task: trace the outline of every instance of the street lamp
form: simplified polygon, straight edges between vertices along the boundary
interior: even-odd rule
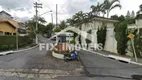
[[[41,16],[47,13],[52,12],[52,10],[48,11],[47,11],[42,14],[38,15]]]

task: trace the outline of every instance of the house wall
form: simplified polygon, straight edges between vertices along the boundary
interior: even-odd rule
[[[104,50],[112,52],[117,53],[117,41],[115,39],[114,27],[113,23],[109,22],[106,23],[105,21],[107,27],[106,40]],[[94,44],[95,43],[96,45],[97,41],[97,30],[103,26],[101,25],[105,22],[101,21],[93,21],[95,22],[84,24],[82,26],[82,30],[87,32],[88,30],[92,30],[92,34],[91,32],[92,36],[92,43]],[[81,40],[83,44],[86,44],[85,38],[88,36],[84,37],[81,37]]]
[[[10,25],[6,23],[0,23],[0,31],[4,32],[3,33],[4,36],[6,31],[7,32],[14,34],[12,33],[16,33],[16,29],[15,29]]]
[[[135,23],[137,26],[136,27],[142,28],[142,19],[137,19],[135,22]]]
[[[0,18],[3,18],[12,19],[12,17],[4,13],[1,13],[0,16]]]
[[[14,25],[15,27],[19,28],[19,25],[17,21],[8,19],[7,18],[3,18],[2,20],[7,21]],[[0,19],[1,19],[1,18],[0,17]]]

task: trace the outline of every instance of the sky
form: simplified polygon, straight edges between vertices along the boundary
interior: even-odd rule
[[[34,14],[35,16],[35,8],[33,7],[34,5],[33,3],[37,1],[37,2],[42,3],[42,8],[37,10],[39,15],[44,13],[44,12],[48,12],[40,17],[44,17],[49,24],[51,21],[51,13],[50,11],[49,13],[48,11],[52,10],[53,12],[52,11],[54,18],[53,16],[53,20],[54,24],[56,22],[55,20],[56,15],[55,17],[56,9],[56,4],[58,4],[58,22],[59,24],[62,20],[66,20],[66,19],[71,17],[71,16],[77,12],[82,10],[83,12],[87,12],[91,11],[90,6],[92,5],[96,5],[98,1],[99,3],[103,2],[103,0],[0,0],[0,11],[4,10],[11,14],[14,18],[15,16],[15,20],[24,21],[25,21],[33,17]],[[121,15],[126,15],[128,10],[131,12],[133,11],[137,12],[139,9],[139,5],[142,4],[142,0],[120,0],[120,4],[122,5],[122,9],[121,10],[118,8],[113,9],[110,13],[110,15],[116,15],[114,14]]]

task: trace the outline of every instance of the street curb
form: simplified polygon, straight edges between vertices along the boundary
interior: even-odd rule
[[[0,55],[3,56],[9,54],[11,54],[15,52],[20,52],[32,49],[37,47],[38,45],[34,46],[29,48],[16,51],[10,50],[12,51],[8,51],[0,52]]]
[[[16,51],[10,50],[12,51],[8,51],[0,52],[0,55],[3,56],[9,54],[11,54],[15,52],[16,54],[16,52],[20,52],[32,49],[37,47],[39,45],[34,46],[29,48]]]
[[[120,60],[125,62],[127,62],[131,64],[139,65],[139,66],[142,66],[142,63],[138,63],[133,61],[125,61],[120,59],[115,59],[115,60]],[[89,51],[89,50],[85,50],[85,51],[91,52],[100,55],[100,56],[103,56],[105,57],[108,58],[108,55],[105,55],[97,52],[99,52]],[[117,56],[117,57],[120,57],[120,56]],[[115,56],[116,56],[116,55]],[[123,58],[123,57],[122,57]]]
[[[32,49],[33,49],[39,46],[40,45],[37,45],[29,48],[16,51],[12,51],[15,52],[19,52],[26,51]]]
[[[13,53],[12,49],[11,51],[8,51],[0,52],[0,55],[3,56],[8,54]]]

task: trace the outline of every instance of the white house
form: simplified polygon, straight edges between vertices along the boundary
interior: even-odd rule
[[[97,33],[98,29],[102,27],[103,25],[107,26],[107,30],[106,39],[104,50],[111,52],[117,53],[117,40],[116,42],[115,37],[114,33],[115,35],[114,30],[114,23],[119,22],[117,20],[113,20],[105,18],[96,17],[92,22],[86,24],[82,24],[82,29],[81,27],[82,30],[88,32],[86,31],[91,30],[92,34],[91,32],[92,36],[92,43],[97,43]],[[84,37],[81,37],[81,41],[82,43],[86,43],[85,38],[88,36]]]
[[[142,19],[136,19],[135,22],[135,24],[130,24],[128,25],[128,29],[132,29],[133,30],[137,29],[138,31],[138,35],[140,33],[139,29],[141,29],[142,27]],[[133,53],[129,50],[131,50],[130,44],[132,43],[129,41],[128,42],[128,50],[127,51],[129,56],[133,56]],[[141,14],[142,16],[142,13]]]
[[[13,19],[13,17],[8,13],[4,11],[1,11],[0,14],[0,18],[3,19]]]

